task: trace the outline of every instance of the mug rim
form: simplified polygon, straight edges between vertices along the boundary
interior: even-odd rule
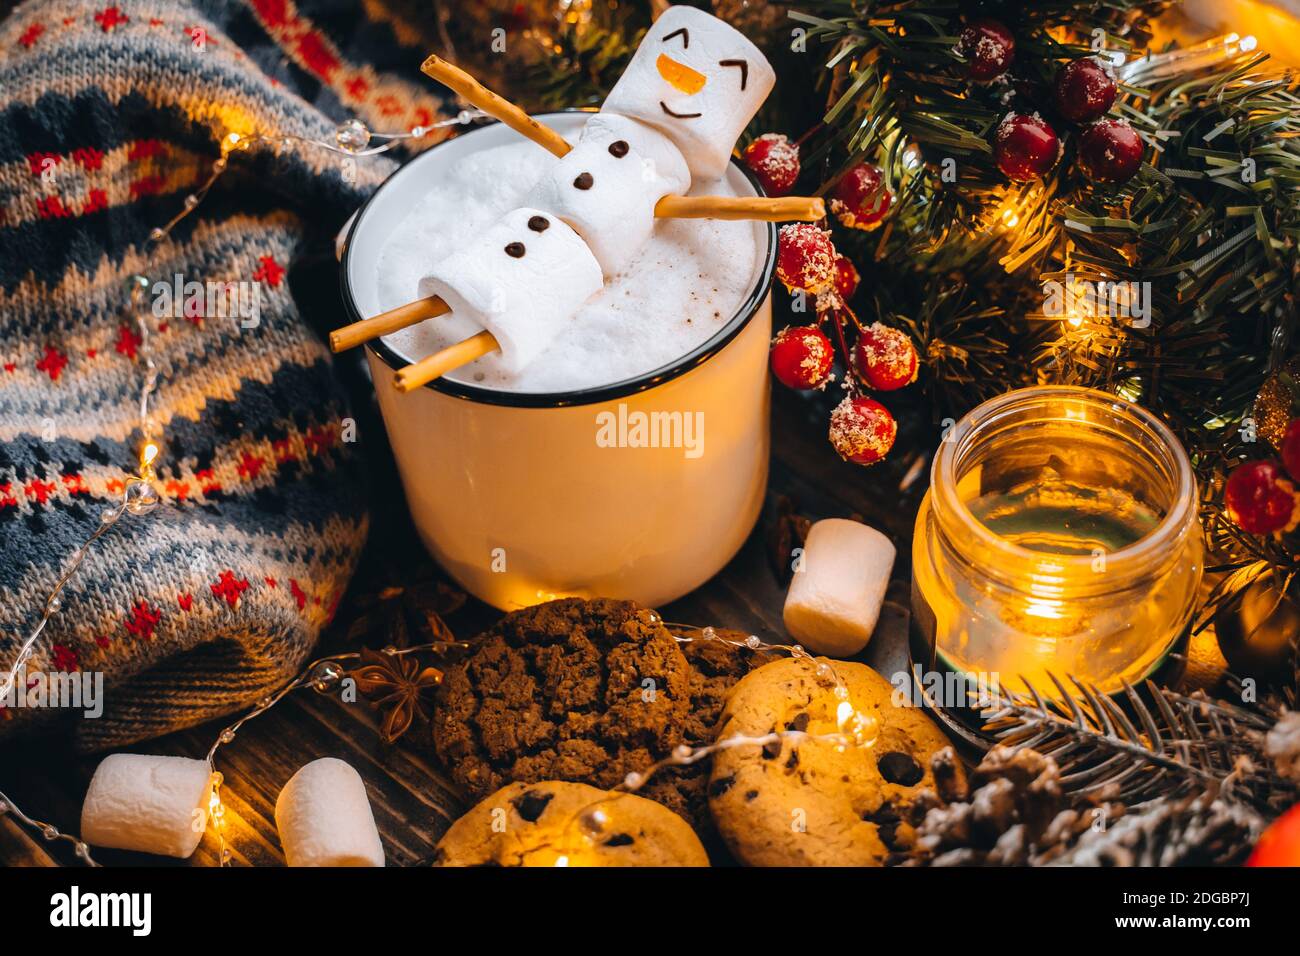
[[[510,392],[438,378],[421,387],[473,402],[511,407],[548,408],[601,403],[646,391],[679,377],[715,356],[743,330],[760,310],[772,286],[777,254],[777,228],[775,222],[766,222],[766,250],[758,281],[725,325],[702,343],[684,355],[646,373],[604,385],[553,392]],[[394,178],[396,172],[379,186],[359,209],[347,230],[343,257],[340,263],[340,288],[345,308],[351,323],[365,319],[357,309],[349,277],[353,235],[370,207]],[[394,372],[413,364],[385,343],[381,337],[366,342],[365,347]],[[733,155],[729,164],[741,172],[759,197],[767,196],[756,176]],[[444,145],[494,125],[486,124],[439,143],[401,167],[403,169]],[[535,119],[597,111],[573,108],[534,114]]]

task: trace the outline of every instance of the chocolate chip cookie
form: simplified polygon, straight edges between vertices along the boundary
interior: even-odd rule
[[[655,802],[630,794],[612,794],[580,783],[549,781],[511,784],[487,797],[454,823],[437,845],[432,866],[557,866],[614,867],[709,866],[708,856],[696,835],[682,818]]]
[[[877,866],[903,858],[916,837],[903,812],[921,789],[935,786],[929,757],[950,743],[919,707],[893,706],[891,684],[864,664],[828,660],[849,690],[849,700],[862,716],[876,719],[879,733],[872,748],[849,747],[839,752],[831,742],[786,739],[766,746],[741,746],[715,754],[709,789],[710,805],[717,827],[733,854],[745,864],[759,866]],[[735,686],[724,712],[719,740],[733,735],[762,736],[780,730],[799,730],[815,735],[835,733],[837,705],[833,684],[819,679],[809,660],[782,659],[753,671]]]

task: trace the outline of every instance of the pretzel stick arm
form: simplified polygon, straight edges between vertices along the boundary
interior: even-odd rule
[[[430,55],[420,67],[424,73],[446,86],[466,101],[557,156],[564,156],[571,148],[570,144],[559,134],[538,122],[519,107],[490,90],[468,73],[434,55]]]
[[[405,393],[421,386],[481,357],[499,349],[499,343],[489,331],[482,331],[471,337],[444,349],[398,371],[395,376],[395,385],[398,390]]]
[[[798,221],[816,221],[826,217],[824,201],[818,197],[783,197],[777,198],[761,197],[689,196],[670,195],[662,198],[655,206],[655,216],[661,218],[708,218],[725,220]]]
[[[367,341],[399,330],[424,320],[446,314],[451,310],[444,300],[435,295],[423,298],[359,322],[338,329],[330,333],[330,348],[336,353],[350,349]]]

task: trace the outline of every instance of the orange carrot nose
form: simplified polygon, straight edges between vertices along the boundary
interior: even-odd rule
[[[679,91],[688,95],[693,95],[697,93],[705,86],[707,79],[705,75],[663,54],[659,54],[656,63],[658,71],[662,78]]]

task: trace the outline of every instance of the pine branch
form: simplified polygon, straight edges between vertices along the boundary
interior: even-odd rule
[[[1062,788],[1082,796],[1098,795],[1130,802],[1210,791],[1226,799],[1248,803],[1262,810],[1297,797],[1296,782],[1281,776],[1264,750],[1265,735],[1275,724],[1281,712],[1265,704],[1252,709],[1200,696],[1185,696],[1146,682],[1146,698],[1128,684],[1121,702],[1072,677],[1069,685],[1052,675],[1055,693],[1046,696],[1026,680],[1024,693],[999,688],[983,711],[984,729],[1000,743],[1015,749],[1030,748],[1054,758],[1060,767]]]

